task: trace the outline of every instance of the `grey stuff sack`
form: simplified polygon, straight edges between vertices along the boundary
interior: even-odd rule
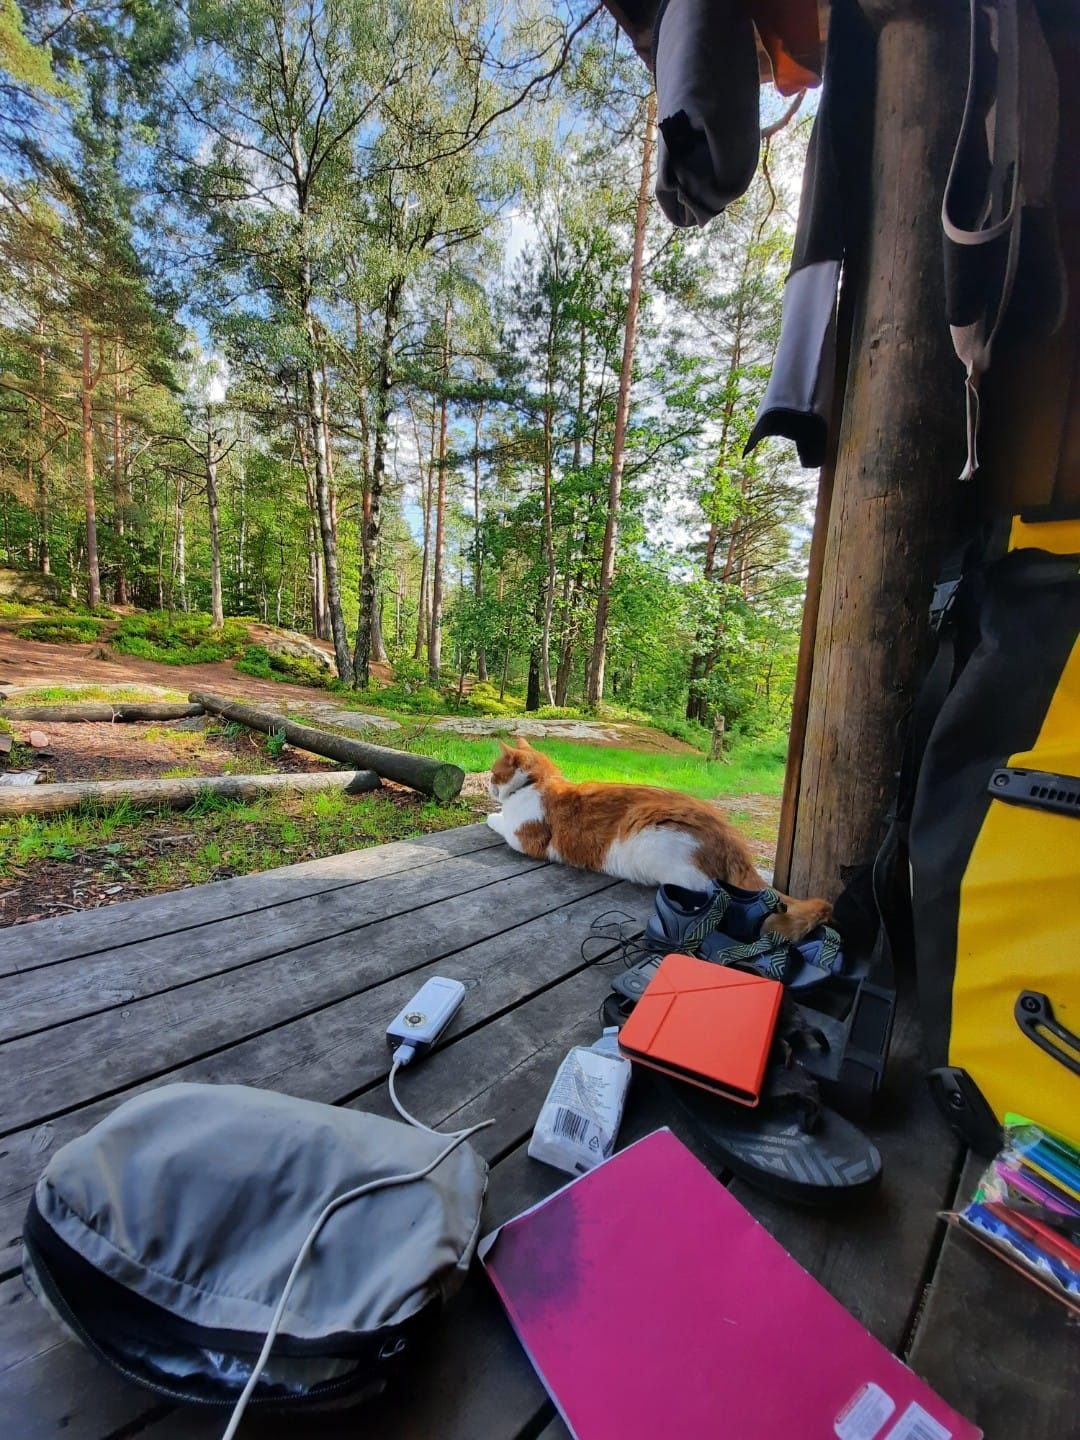
[[[137,1096],[55,1154],[36,1186],[24,1226],[24,1275],[29,1286],[62,1325],[126,1377],[172,1399],[231,1406],[250,1375],[294,1261],[322,1208],[334,1198],[366,1183],[424,1169],[449,1140],[373,1115],[237,1085],[174,1084]],[[374,1191],[341,1206],[327,1219],[296,1281],[266,1368],[252,1397],[252,1405],[351,1404],[384,1388],[463,1281],[477,1242],[487,1178],[487,1163],[467,1144],[461,1144],[424,1178]]]

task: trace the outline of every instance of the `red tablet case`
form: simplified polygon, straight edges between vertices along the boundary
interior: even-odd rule
[[[631,1060],[656,1068],[746,1106],[758,1103],[784,987],[776,980],[679,954],[669,954],[663,961],[620,1031],[619,1046]]]
[[[801,1268],[751,1215],[669,1131],[660,1129],[484,1238],[479,1253],[530,1359],[576,1440],[846,1440],[978,1440],[982,1432],[949,1407]]]

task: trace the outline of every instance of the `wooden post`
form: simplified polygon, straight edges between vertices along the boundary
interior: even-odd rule
[[[793,894],[833,896],[841,887],[841,868],[871,859],[879,839],[898,766],[901,722],[912,693],[925,634],[928,600],[936,568],[949,543],[963,448],[963,392],[945,318],[940,207],[945,178],[963,107],[968,50],[966,7],[927,0],[862,0],[863,9],[879,31],[870,224],[855,308],[851,350],[824,557],[794,841],[787,887]]]
[[[714,718],[709,760],[716,761],[725,759],[723,751],[726,720],[724,714],[716,714]]]

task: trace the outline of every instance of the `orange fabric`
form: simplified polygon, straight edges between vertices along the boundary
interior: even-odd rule
[[[777,90],[785,96],[820,83],[822,66],[821,41],[817,0],[751,0],[752,17],[762,46],[769,57]]]

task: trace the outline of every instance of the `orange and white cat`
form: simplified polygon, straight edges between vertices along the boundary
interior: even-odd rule
[[[756,891],[764,887],[746,842],[713,805],[690,796],[652,786],[593,782],[576,784],[566,781],[553,762],[520,738],[515,749],[500,741],[502,753],[493,766],[489,793],[502,804],[501,812],[487,816],[487,824],[515,850],[535,858],[557,861],[651,886],[670,884],[693,890],[706,890],[713,879]],[[786,910],[767,919],[765,928],[796,941],[831,917],[831,906],[823,899],[796,901],[784,897]]]

